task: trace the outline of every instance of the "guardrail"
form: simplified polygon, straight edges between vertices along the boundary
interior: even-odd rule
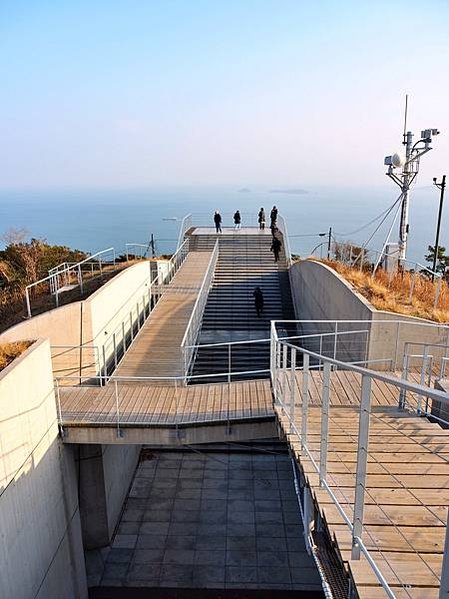
[[[277,221],[277,225],[283,236],[284,249],[288,266],[292,265],[292,253],[291,253],[289,237],[287,227],[286,221],[282,214],[278,214]]]
[[[181,223],[178,239],[177,244],[177,248],[178,250],[181,246],[183,244],[186,232],[191,228],[192,224],[192,216],[193,215],[189,214],[185,216],[184,216]]]
[[[131,255],[138,259],[142,259],[146,258],[152,244],[148,244],[137,243],[131,242],[133,243],[125,243],[125,251],[126,261],[128,262]]]
[[[116,263],[115,250],[111,247],[91,255],[79,262],[75,263],[63,263],[50,270],[48,276],[41,279],[26,286],[25,290],[26,304],[28,318],[32,317],[31,300],[31,290],[37,287],[48,286],[48,292],[55,297],[55,306],[59,307],[59,294],[64,291],[64,286],[72,286],[74,276],[75,282],[74,287],[79,286],[81,297],[84,291],[84,285],[83,272],[88,272],[94,275],[94,267],[98,268],[100,275],[106,266],[111,266],[116,269]],[[112,257],[108,260],[103,259],[107,253]]]
[[[185,376],[187,377],[189,372],[192,361],[194,357],[194,349],[193,345],[196,341],[199,335],[201,328],[203,315],[210,289],[214,279],[216,266],[219,253],[219,241],[217,240],[214,246],[208,266],[187,326],[181,344],[181,348],[183,355]]]
[[[406,392],[419,397],[421,402],[427,398],[438,401],[449,407],[449,399],[447,394],[385,374],[335,359],[309,350],[278,338],[276,326],[272,321],[271,334],[271,373],[275,404],[282,412],[290,426],[290,435],[298,439],[304,458],[309,460],[319,477],[320,486],[326,490],[352,535],[352,560],[359,560],[364,555],[387,596],[394,599],[396,595],[365,544],[364,540],[368,533],[363,529],[365,497],[368,492],[366,487],[369,435],[371,412],[371,386],[374,381],[379,381],[392,386],[399,391],[399,407],[406,407],[402,399]],[[355,495],[353,511],[348,514],[347,507],[339,501],[332,487],[338,487],[327,470],[329,417],[331,378],[331,372],[336,369],[348,370],[361,376],[360,401],[358,412],[359,433],[357,443],[357,462],[355,478],[353,487]],[[309,445],[308,434],[309,402],[309,376],[310,364],[312,360],[323,365],[323,378],[320,401],[314,408],[319,410],[321,435],[318,451]],[[447,527],[440,591],[440,598],[446,597],[449,592],[449,576],[445,570],[449,562],[449,533]],[[300,403],[297,402],[296,373],[299,369],[302,373],[300,396]],[[295,417],[299,409],[301,414],[300,428]],[[307,511],[306,504],[303,511]]]

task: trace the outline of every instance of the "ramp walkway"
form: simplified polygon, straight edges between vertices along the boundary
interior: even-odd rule
[[[307,364],[300,370],[292,369],[291,363],[312,353],[281,343],[280,355],[274,368],[275,411],[301,471],[301,490],[305,516],[305,532],[317,541],[324,536],[326,546],[337,554],[342,570],[350,574],[361,599],[389,597],[441,598],[442,573],[449,500],[449,431],[408,409],[399,408],[400,402],[411,405],[417,401],[431,401],[442,394],[411,383],[403,387],[404,382],[394,377],[339,363],[335,360],[324,358],[325,369],[312,371]],[[373,562],[385,584],[383,589],[374,568]]]
[[[120,363],[115,373],[117,377],[175,377],[184,375],[184,359],[181,347],[181,342],[191,315],[212,254],[212,250],[190,252],[170,283],[164,290],[163,295]]]

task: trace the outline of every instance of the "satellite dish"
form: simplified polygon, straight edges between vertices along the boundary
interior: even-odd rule
[[[401,167],[403,166],[405,161],[403,156],[402,155],[398,153],[394,153],[391,157],[391,161],[392,165],[396,168]]]

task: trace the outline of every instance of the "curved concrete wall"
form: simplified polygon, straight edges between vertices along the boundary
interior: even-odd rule
[[[63,446],[59,438],[49,344],[47,340],[40,340],[0,373],[0,597],[22,599],[87,598],[87,590],[76,480],[72,450]]]
[[[324,264],[313,260],[306,260],[293,263],[289,272],[295,313],[298,320],[365,320],[367,325],[353,324],[340,325],[340,330],[354,331],[363,329],[367,331],[338,338],[337,358],[354,361],[367,359],[372,360],[392,360],[392,363],[378,363],[378,368],[393,367],[398,369],[402,368],[402,359],[406,342],[442,343],[447,344],[449,340],[449,329],[445,326],[419,318],[375,309],[366,299],[354,290],[350,284],[331,268]],[[317,324],[301,324],[301,333],[332,333],[335,329],[333,324]],[[326,355],[332,355],[334,340],[330,334],[322,348]],[[318,341],[309,340],[307,347],[314,351],[319,351]],[[439,351],[434,349],[433,353],[437,355]]]

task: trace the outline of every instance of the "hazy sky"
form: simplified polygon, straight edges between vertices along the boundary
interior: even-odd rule
[[[219,184],[309,186],[315,184],[387,184],[383,156],[401,147],[404,92],[410,93],[410,128],[417,132],[431,126],[443,131],[422,163],[420,185],[429,184],[433,176],[449,173],[449,0],[404,0],[370,2],[291,0],[190,0],[90,1],[0,0],[0,187],[129,186]]]

